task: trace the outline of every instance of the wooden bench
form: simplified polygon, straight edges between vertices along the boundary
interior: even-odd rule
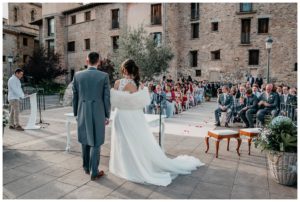
[[[248,140],[248,155],[250,155],[250,152],[251,144],[253,137],[257,137],[261,132],[261,128],[248,128],[244,129],[240,129],[239,132],[240,136],[246,136]]]
[[[225,138],[227,139],[227,151],[229,151],[229,148],[230,138],[236,138],[238,142],[238,145],[236,149],[238,155],[240,156],[239,149],[241,144],[241,140],[239,136],[239,132],[232,130],[211,130],[207,132],[209,133],[208,134],[205,138],[205,143],[206,141],[207,150],[204,152],[207,153],[209,149],[209,139],[210,137],[215,139],[216,151],[216,158],[218,158],[219,144],[220,141]]]

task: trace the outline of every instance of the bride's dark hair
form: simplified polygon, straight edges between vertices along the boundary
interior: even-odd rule
[[[133,79],[138,89],[139,85],[140,79],[139,71],[139,68],[134,61],[135,60],[129,59],[125,60],[121,65],[121,71],[123,74],[125,69],[126,69],[129,75],[133,75]]]

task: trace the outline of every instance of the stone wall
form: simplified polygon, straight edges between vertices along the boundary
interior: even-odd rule
[[[9,73],[10,64],[8,62],[8,56],[11,55],[14,57],[16,56],[17,50],[17,45],[18,35],[14,33],[8,32],[4,30],[3,35],[3,56],[5,56],[6,60],[7,61],[3,61],[3,73],[4,75],[8,75]],[[12,70],[15,66],[16,65],[12,65]]]
[[[112,41],[111,36],[120,36],[120,29],[111,29],[111,9],[120,9],[120,16],[124,16],[123,9],[123,4],[107,4],[100,6],[94,7],[90,9],[95,16],[94,18],[92,14],[92,20],[85,22],[77,23],[73,25],[69,25],[66,27],[67,31],[65,38],[66,43],[65,44],[67,47],[67,42],[75,41],[75,52],[64,52],[67,56],[67,65],[70,70],[73,69],[77,71],[84,67],[86,64],[86,59],[89,52],[94,51],[99,52],[102,58],[110,58],[113,53],[112,48]],[[90,50],[85,50],[85,39],[90,39]],[[120,27],[124,27],[124,22],[121,17],[120,23]],[[85,10],[80,12],[71,14],[70,16],[76,14],[80,15],[80,14],[89,10]]]
[[[254,9],[257,12],[253,14],[237,14],[238,8],[238,4],[234,3],[200,3],[200,33],[198,39],[191,39],[190,4],[178,4],[177,27],[172,29],[177,30],[177,53],[174,59],[178,66],[178,71],[186,76],[191,74],[195,79],[195,69],[202,69],[202,76],[197,79],[211,79],[213,73],[218,75],[216,78],[221,81],[232,81],[245,79],[247,74],[252,73],[255,77],[257,73],[263,73],[266,77],[267,53],[265,46],[265,40],[268,35],[272,36],[274,41],[271,56],[270,69],[272,78],[279,82],[291,83],[295,85],[296,81],[296,72],[294,72],[294,65],[297,61],[296,54],[297,50],[296,43],[296,36],[297,10],[296,4],[280,4],[276,3],[270,4],[262,4],[254,3]],[[251,18],[251,28],[250,45],[240,45],[241,25],[241,18]],[[269,33],[267,34],[257,34],[257,20],[262,17],[269,17]],[[260,50],[259,65],[253,66],[248,66],[248,52],[251,48]],[[189,50],[198,50],[198,67],[190,67],[190,59]],[[220,50],[221,56],[221,60],[211,60],[211,51]],[[211,32],[211,22],[219,22],[219,32]],[[171,6],[170,10],[176,9],[176,6]],[[170,36],[172,41],[174,37]]]
[[[19,26],[22,25],[22,26],[18,28],[24,31],[31,32],[37,34],[38,34],[39,27],[35,25],[31,25],[28,23],[32,22],[31,17],[31,11],[34,11],[35,13],[35,20],[43,18],[42,17],[42,9],[41,4],[27,3],[8,3],[9,25],[15,25]],[[18,19],[19,20],[15,21],[14,14],[14,9],[17,8],[18,10]]]
[[[15,62],[12,65],[12,73],[17,68],[23,67],[24,63],[24,58],[30,59],[29,58],[29,56],[32,56],[34,50],[35,44],[34,36],[31,36],[20,33],[16,28],[16,31],[11,31],[11,29],[9,26],[5,26],[3,30],[4,37],[3,40],[3,57],[4,55],[6,59],[5,63],[3,60],[3,71],[5,75],[9,74],[9,68],[10,64],[8,62],[8,56],[13,56]],[[27,38],[27,46],[23,45],[23,38]]]

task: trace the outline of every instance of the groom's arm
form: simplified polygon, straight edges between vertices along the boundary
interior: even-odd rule
[[[103,95],[104,103],[105,112],[105,116],[108,120],[110,117],[110,112],[111,108],[110,97],[110,85],[108,75],[106,75],[104,85],[104,97]]]
[[[72,104],[73,106],[73,110],[74,116],[77,116],[78,106],[78,92],[76,80],[76,76],[74,74],[73,83],[72,89],[73,91],[73,100]]]

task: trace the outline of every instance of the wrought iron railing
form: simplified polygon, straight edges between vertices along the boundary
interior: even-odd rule
[[[285,116],[286,116],[292,119],[294,123],[295,122],[297,121],[297,105],[291,104],[287,104],[281,103],[280,106],[280,113],[278,114]]]

